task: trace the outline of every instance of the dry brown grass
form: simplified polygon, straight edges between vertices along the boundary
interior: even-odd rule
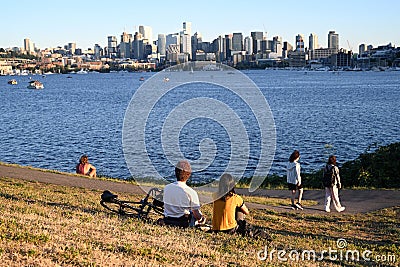
[[[317,251],[334,247],[338,238],[346,238],[351,249],[370,250],[377,254],[396,255],[397,265],[400,259],[399,246],[399,208],[387,209],[368,214],[352,215],[348,214],[310,215],[299,213],[280,213],[269,210],[251,210],[252,214],[248,219],[250,223],[266,227],[272,236],[272,242],[222,234],[209,234],[196,229],[179,229],[155,225],[135,219],[120,217],[105,210],[99,204],[100,191],[50,185],[0,177],[0,266],[262,266],[274,266],[279,265],[296,266],[333,266],[347,264],[365,264],[366,262],[349,262],[344,260],[330,261],[293,261],[283,262],[278,260],[276,254],[272,260],[260,261],[256,254],[267,245],[268,249],[297,250],[313,249]],[[119,194],[120,199],[138,199],[143,196]],[[210,219],[211,204],[201,208]]]

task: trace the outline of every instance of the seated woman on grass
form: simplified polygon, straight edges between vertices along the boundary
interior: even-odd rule
[[[82,155],[79,161],[79,162],[76,167],[76,173],[79,174],[86,175],[91,177],[95,177],[97,176],[96,172],[96,168],[91,164],[89,163],[87,155]]]
[[[246,225],[245,216],[249,214],[249,210],[246,206],[242,197],[236,194],[234,189],[235,185],[235,182],[231,174],[223,174],[221,178],[220,178],[218,191],[214,197],[213,207],[212,228],[213,232],[223,232],[231,234],[236,233],[244,234]]]

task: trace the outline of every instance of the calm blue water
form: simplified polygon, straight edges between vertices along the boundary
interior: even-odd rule
[[[88,154],[90,160],[97,168],[99,174],[115,177],[126,178],[131,176],[126,165],[122,149],[122,125],[126,109],[133,94],[141,84],[138,77],[143,76],[148,79],[153,73],[119,73],[101,74],[92,73],[85,75],[72,75],[71,80],[65,75],[32,76],[45,84],[44,90],[32,90],[26,88],[29,80],[28,76],[13,77],[20,83],[14,87],[6,83],[11,77],[0,76],[0,161],[70,172],[74,172],[75,165],[81,154]],[[302,168],[309,171],[319,169],[329,154],[336,154],[339,162],[354,159],[372,144],[376,143],[382,145],[400,141],[399,125],[400,117],[400,72],[345,72],[335,73],[329,72],[275,71],[244,71],[259,87],[267,99],[275,120],[277,139],[276,153],[271,173],[283,174],[287,159],[294,149],[300,150]],[[194,120],[181,130],[186,140],[193,140],[193,144],[187,141],[180,145],[185,157],[196,159],[199,155],[198,145],[201,140],[208,137],[220,143],[226,142],[227,133],[219,124],[205,120]],[[210,170],[222,170],[226,160],[223,149],[218,150],[212,168],[205,172],[192,175],[197,180],[209,179]],[[176,100],[164,98],[157,108],[161,111],[170,110]],[[253,139],[253,144],[257,144],[258,132],[251,133],[251,128],[254,118],[249,114],[246,124]],[[171,165],[160,162],[161,166],[156,167],[167,176],[173,176]],[[157,147],[158,137],[145,136],[149,143]],[[201,127],[204,131],[191,131],[191,123],[196,127]],[[159,116],[154,116],[154,123],[161,123]],[[196,91],[193,96],[202,96],[202,92]],[[186,94],[186,98],[191,98],[190,89]],[[158,153],[162,159],[162,149]]]

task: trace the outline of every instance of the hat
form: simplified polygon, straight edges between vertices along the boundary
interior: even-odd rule
[[[191,166],[189,162],[186,160],[181,160],[176,164],[176,168],[187,172],[192,172]]]

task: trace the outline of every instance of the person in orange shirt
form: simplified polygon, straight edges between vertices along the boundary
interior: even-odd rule
[[[237,232],[243,234],[245,230],[246,221],[244,220],[245,216],[249,214],[249,210],[246,206],[242,197],[236,194],[234,189],[235,185],[235,182],[231,174],[223,174],[220,179],[219,184],[218,192],[214,196],[215,201],[213,203],[212,231],[216,232],[224,232],[232,234]]]

